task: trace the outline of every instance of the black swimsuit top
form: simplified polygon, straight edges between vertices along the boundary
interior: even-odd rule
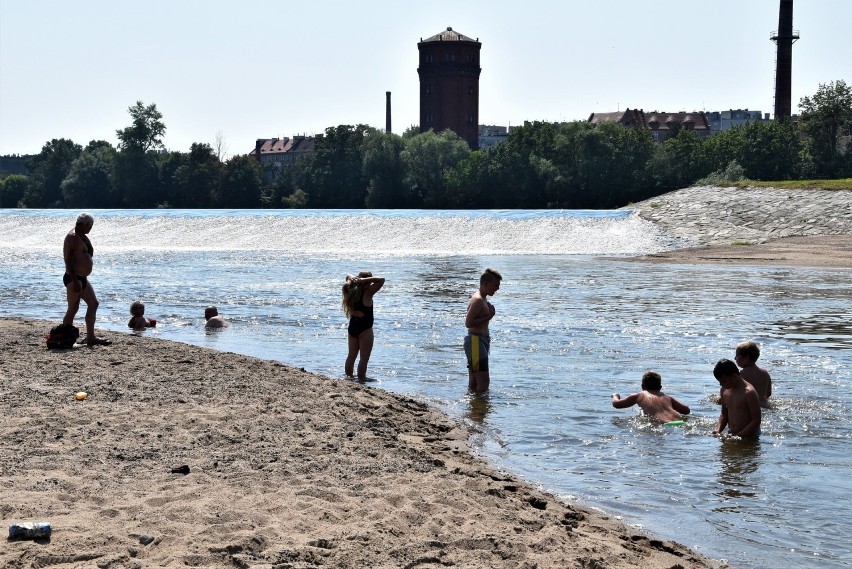
[[[362,323],[367,327],[371,327],[374,322],[374,315],[373,306],[365,306],[362,300],[359,300],[355,307],[355,311],[360,312],[364,315],[362,316],[352,316],[351,318]]]

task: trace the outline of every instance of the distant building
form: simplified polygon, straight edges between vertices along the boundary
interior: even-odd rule
[[[723,111],[713,111],[705,113],[709,122],[711,135],[733,128],[735,126],[742,126],[756,122],[770,122],[770,117],[769,113],[764,114],[760,111],[751,111],[747,109],[731,110]]]
[[[675,135],[678,128],[693,131],[698,137],[705,137],[710,135],[710,126],[704,112],[680,112],[674,113],[653,111],[646,114],[642,109],[627,109],[623,112],[592,113],[587,121],[594,125],[604,122],[616,122],[627,127],[648,130],[655,141],[662,142]]]
[[[478,145],[479,149],[484,149],[492,147],[505,141],[508,136],[508,128],[504,126],[486,125],[479,125],[478,128],[479,134]]]
[[[290,167],[302,157],[315,151],[315,137],[295,136],[291,138],[257,139],[255,149],[253,153],[263,172],[264,184],[272,184],[277,178],[281,168]]]
[[[420,131],[424,132],[433,129],[436,133],[450,128],[473,149],[478,149],[478,110],[481,43],[449,28],[418,43],[419,57],[418,73],[420,80]]]

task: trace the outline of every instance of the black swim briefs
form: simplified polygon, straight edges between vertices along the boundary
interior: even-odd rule
[[[81,281],[81,290],[86,288],[88,285],[87,278],[84,276],[79,276],[78,274],[77,278]],[[72,279],[71,275],[65,273],[63,277],[63,282],[66,287],[71,283]]]

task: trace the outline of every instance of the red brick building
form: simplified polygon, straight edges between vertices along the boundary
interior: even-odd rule
[[[419,56],[420,100],[420,131],[424,132],[431,129],[438,133],[449,128],[466,141],[472,149],[478,149],[478,110],[481,43],[449,28],[418,43]]]

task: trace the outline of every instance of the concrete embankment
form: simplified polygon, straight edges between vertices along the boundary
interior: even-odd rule
[[[632,258],[641,261],[679,263],[707,263],[753,265],[791,265],[846,269],[852,267],[852,191],[792,190],[750,187],[746,188],[694,187],[665,194],[624,208],[635,210],[642,218],[653,222],[672,235],[682,240],[684,249]]]
[[[623,208],[636,210],[642,218],[654,222],[673,235],[684,240],[686,246],[727,245],[734,243],[757,244],[776,239],[799,236],[828,235],[852,235],[852,191],[790,190],[758,187],[734,188],[703,186],[687,188],[652,198]]]

